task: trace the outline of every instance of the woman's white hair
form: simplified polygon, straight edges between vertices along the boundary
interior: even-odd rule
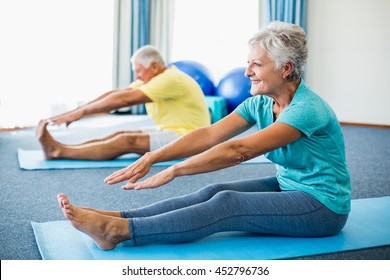
[[[299,80],[304,72],[304,64],[306,63],[308,55],[307,41],[305,33],[303,29],[297,25],[288,23],[275,21],[271,23],[266,27],[262,29],[251,38],[248,43],[251,46],[259,45],[266,50],[270,59],[275,62],[277,69],[281,69],[282,66],[289,62],[291,62],[293,66],[292,72],[287,78],[288,80],[293,81]]]
[[[131,63],[133,64],[133,68],[135,63],[140,64],[145,67],[147,68],[148,67],[154,62],[158,63],[161,66],[165,66],[165,63],[160,53],[157,49],[157,48],[151,45],[145,45],[140,48],[136,51],[134,52],[131,58]]]

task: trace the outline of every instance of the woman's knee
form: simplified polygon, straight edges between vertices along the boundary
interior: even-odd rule
[[[233,210],[233,212],[237,212],[235,211],[242,212],[237,208],[241,208],[243,207],[243,203],[241,203],[241,199],[240,198],[242,197],[240,193],[232,190],[222,190],[224,191],[220,191],[213,196],[210,200],[210,202],[220,206],[227,214],[229,209]]]
[[[197,191],[197,195],[201,196],[202,197],[210,199],[211,198],[217,194],[222,191],[225,191],[227,188],[227,183],[214,183],[216,184],[211,184],[204,187]]]

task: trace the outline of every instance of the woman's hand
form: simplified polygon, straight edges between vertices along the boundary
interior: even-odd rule
[[[128,180],[128,183],[133,183],[137,182],[140,178],[144,177],[150,170],[151,167],[153,163],[150,159],[149,153],[147,153],[135,162],[127,167],[117,171],[112,174],[106,178],[105,177],[104,182],[110,185],[127,180]]]
[[[174,168],[173,166],[164,170],[159,173],[144,180],[140,182],[137,181],[143,177],[149,172],[153,162],[150,158],[150,153],[146,153],[146,154],[131,165],[123,169],[117,171],[112,174],[105,179],[104,182],[110,185],[127,180],[129,181],[121,189],[128,190],[133,189],[137,190],[145,188],[155,188],[165,184],[173,180],[175,177],[173,172]]]
[[[138,182],[130,182],[130,179],[129,181],[126,185],[122,186],[122,189],[127,190],[135,189],[136,190],[144,189],[149,188],[156,188],[166,184],[173,180],[175,178],[172,166],[142,181]]]

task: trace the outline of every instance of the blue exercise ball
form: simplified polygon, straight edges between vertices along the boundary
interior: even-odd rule
[[[218,85],[216,89],[216,95],[225,98],[227,103],[228,111],[229,113],[233,111],[236,107],[246,99],[252,96],[250,93],[251,85],[251,80],[244,75],[246,69],[245,67],[241,67],[232,70],[225,75],[221,80]]]
[[[210,73],[206,67],[200,63],[194,61],[188,60],[181,60],[172,63],[169,65],[174,65],[179,69],[187,74],[196,80],[205,95],[214,95],[215,93],[215,86],[213,81],[212,81]]]

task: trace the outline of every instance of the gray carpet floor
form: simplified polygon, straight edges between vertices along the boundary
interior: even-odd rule
[[[61,192],[66,193],[74,204],[110,210],[119,210],[143,206],[169,197],[182,195],[196,190],[210,183],[217,182],[274,175],[276,170],[273,164],[246,164],[211,173],[179,178],[165,186],[153,190],[133,191],[122,191],[119,184],[112,186],[104,184],[103,179],[115,170],[109,168],[73,170],[48,170],[26,171],[20,169],[17,160],[17,149],[39,149],[39,144],[35,138],[35,129],[27,129],[17,131],[0,133],[0,260],[37,260],[41,259],[30,222],[44,222],[64,219],[56,201],[56,195]],[[386,196],[390,196],[390,129],[343,126],[346,143],[346,153],[351,176],[353,190],[352,195],[353,199]],[[299,259],[346,259],[353,260],[362,259],[369,260],[390,259],[390,245],[373,248],[306,257]],[[87,133],[82,125],[75,132],[83,131],[87,138],[99,133],[113,131],[122,126],[121,122],[115,122],[109,129],[105,126],[97,126]],[[153,167],[150,174],[154,174],[165,167]],[[64,139],[70,135],[67,131],[62,134]],[[62,130],[52,132],[61,136]],[[141,120],[138,125],[146,124]],[[111,118],[121,118],[121,116],[115,116]]]

